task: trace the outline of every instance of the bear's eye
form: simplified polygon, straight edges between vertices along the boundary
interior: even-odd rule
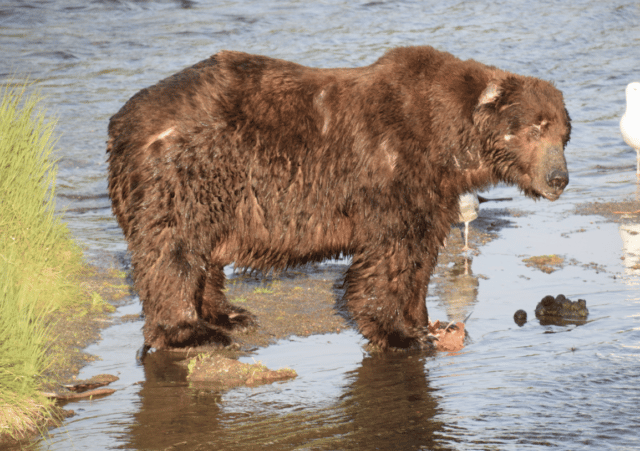
[[[539,139],[541,136],[541,126],[539,125],[533,125],[530,130],[530,137],[533,139]]]
[[[532,125],[530,131],[530,135],[532,139],[540,139],[543,132],[547,129],[548,125],[548,121],[544,119],[540,119],[540,123]]]

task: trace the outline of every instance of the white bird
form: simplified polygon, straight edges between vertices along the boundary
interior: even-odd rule
[[[466,193],[459,196],[459,207],[460,209],[459,222],[465,222],[465,245],[462,250],[467,251],[471,249],[468,245],[468,237],[469,223],[478,217],[479,207],[479,202],[478,195],[475,193]]]
[[[637,177],[640,177],[640,82],[631,82],[626,89],[626,98],[627,104],[625,113],[620,122],[620,128],[624,141],[630,146],[636,150],[637,154]]]

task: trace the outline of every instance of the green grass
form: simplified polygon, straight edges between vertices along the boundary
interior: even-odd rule
[[[279,288],[281,284],[281,280],[274,280],[266,286],[262,287],[258,287],[254,288],[253,293],[260,294],[272,294]]]
[[[55,214],[55,196],[56,162],[52,159],[54,123],[46,120],[44,111],[38,106],[41,101],[38,93],[28,93],[29,85],[2,87],[0,110],[0,434],[13,434],[31,421],[40,418],[49,403],[38,394],[39,377],[49,363],[47,349],[51,337],[46,317],[53,311],[80,303],[84,297],[76,278],[84,266],[81,249],[71,240],[67,227]]]

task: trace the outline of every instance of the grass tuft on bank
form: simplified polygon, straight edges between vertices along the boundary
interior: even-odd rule
[[[39,107],[41,99],[38,93],[28,93],[29,84],[15,86],[10,84],[1,89],[0,120],[0,435],[18,436],[39,424],[51,404],[39,392],[40,377],[50,363],[48,349],[52,340],[49,316],[54,311],[72,306],[86,300],[77,279],[84,267],[82,251],[72,240],[66,226],[55,213],[55,185],[57,165],[52,157],[55,122],[46,120],[44,110]]]

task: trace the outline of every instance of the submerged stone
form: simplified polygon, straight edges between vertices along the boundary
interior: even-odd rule
[[[287,368],[274,371],[269,369],[260,363],[248,364],[244,363],[215,354],[202,354],[190,360],[187,364],[188,373],[187,380],[191,382],[204,382],[213,384],[217,386],[221,389],[227,389],[239,386],[251,386],[275,382],[295,378],[297,375],[295,371]]]
[[[522,326],[526,323],[527,319],[527,314],[525,310],[520,309],[515,312],[514,316],[514,320],[517,325],[521,327]]]
[[[578,324],[585,324],[589,312],[586,305],[586,301],[582,299],[576,301],[572,301],[561,294],[556,297],[549,295],[545,296],[538,304],[535,311],[536,316],[542,325],[548,325],[553,324],[557,325]]]

